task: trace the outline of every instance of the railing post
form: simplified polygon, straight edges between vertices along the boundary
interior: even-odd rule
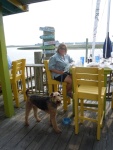
[[[86,38],[86,63],[88,59],[88,38]]]

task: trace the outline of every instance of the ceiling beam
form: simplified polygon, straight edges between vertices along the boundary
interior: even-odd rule
[[[8,1],[23,11],[28,11],[28,5],[24,5],[22,4],[17,0],[6,0]]]

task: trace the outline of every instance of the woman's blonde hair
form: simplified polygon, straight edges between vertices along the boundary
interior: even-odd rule
[[[58,46],[57,51],[58,54],[59,52],[59,50],[63,48],[61,47],[65,47],[65,53],[67,53],[67,46],[63,43],[62,43]]]

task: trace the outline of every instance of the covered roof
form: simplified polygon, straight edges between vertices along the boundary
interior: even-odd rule
[[[0,5],[2,5],[2,12],[3,16],[14,14],[28,11],[29,9],[28,8],[28,4],[29,4],[45,1],[49,1],[47,0],[0,0]]]
[[[38,2],[47,1],[49,0],[19,0],[21,3],[25,5],[26,4],[37,3]]]

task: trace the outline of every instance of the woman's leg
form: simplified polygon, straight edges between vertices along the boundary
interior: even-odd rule
[[[64,78],[64,82],[68,83],[67,84],[67,93],[73,92],[72,91],[72,79],[71,75],[67,75],[65,79]]]
[[[72,79],[71,75],[64,73],[63,75],[56,77],[58,78],[53,78],[56,80],[60,82],[66,82],[67,83],[66,90],[68,96],[71,97],[72,97]]]

